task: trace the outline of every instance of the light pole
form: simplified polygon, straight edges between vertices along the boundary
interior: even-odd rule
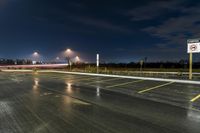
[[[39,57],[39,53],[35,51],[33,54],[33,58],[36,60],[32,62],[33,66],[35,64],[37,64],[37,58]],[[37,68],[35,67],[34,66],[34,71],[37,72]]]
[[[71,52],[72,54],[72,50],[68,48],[67,50],[66,48],[65,54],[66,52],[66,57],[68,64],[70,66],[70,70],[71,72],[71,67],[72,63],[70,57]]]
[[[75,60],[76,68],[79,69],[80,57],[78,56],[76,56],[74,62]]]
[[[33,65],[35,63],[36,65],[37,61],[38,56],[39,58],[39,53],[35,51],[33,54],[33,58],[34,56],[35,61],[33,61]]]
[[[76,63],[79,63],[80,62],[80,58],[81,57],[77,56],[75,58]]]

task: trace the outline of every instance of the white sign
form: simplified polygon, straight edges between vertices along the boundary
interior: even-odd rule
[[[200,40],[198,39],[190,39],[192,40],[188,40],[188,45],[187,52],[190,53],[200,53]]]
[[[99,54],[97,54],[97,60],[96,58],[97,64],[96,64],[98,68],[99,66]]]
[[[188,53],[199,53],[200,51],[200,43],[188,43]]]

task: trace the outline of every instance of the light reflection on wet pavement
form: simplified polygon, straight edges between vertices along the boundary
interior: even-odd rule
[[[109,80],[102,77],[95,77],[92,79],[88,77],[72,75],[44,74],[39,74],[35,75],[29,74],[15,74],[1,73],[0,78],[0,132],[5,133],[27,133],[31,132],[38,133],[115,133],[179,133],[200,133],[200,120],[199,101],[195,102],[194,104],[189,102],[190,96],[194,91],[181,88],[181,93],[170,95],[166,95],[177,89],[181,85],[177,84],[169,88],[165,87],[154,91],[154,93],[148,93],[143,96],[137,96],[134,91],[138,89],[140,83],[137,85],[134,84],[113,88],[113,91],[108,89],[104,89],[105,86],[119,82],[115,81],[101,82],[94,83],[95,80],[103,81]],[[120,93],[125,89],[128,94],[132,88],[133,93],[129,95],[125,93]],[[173,97],[178,98],[173,101],[166,102]],[[153,84],[145,82],[147,86]],[[85,83],[92,82],[90,86]]]

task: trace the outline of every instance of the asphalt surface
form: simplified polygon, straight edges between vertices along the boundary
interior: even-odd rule
[[[0,72],[0,133],[200,133],[200,98],[197,96],[200,95],[200,86],[198,85],[185,84],[151,81],[101,77],[62,74],[48,73],[29,74],[21,73],[4,73]]]

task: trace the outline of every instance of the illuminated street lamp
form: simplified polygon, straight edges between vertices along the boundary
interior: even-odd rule
[[[60,61],[60,57],[57,56],[55,59],[55,63],[56,61],[57,63]]]
[[[56,57],[56,60],[60,60],[60,57]]]
[[[70,56],[72,52],[72,50],[68,48],[68,50],[67,48],[65,52],[67,61],[70,67],[70,71],[71,71],[71,67],[72,63],[70,57]]]
[[[79,62],[80,61],[80,57],[78,56],[76,56],[75,59],[76,62]]]
[[[66,51],[67,53],[71,53],[72,52],[71,49],[67,49]]]
[[[38,57],[39,55],[39,53],[38,52],[34,52],[33,55],[34,57]]]
[[[34,53],[32,54],[35,61],[31,62],[34,64],[38,63],[37,62],[37,58],[39,57],[39,53],[35,51],[36,52],[32,52]]]

